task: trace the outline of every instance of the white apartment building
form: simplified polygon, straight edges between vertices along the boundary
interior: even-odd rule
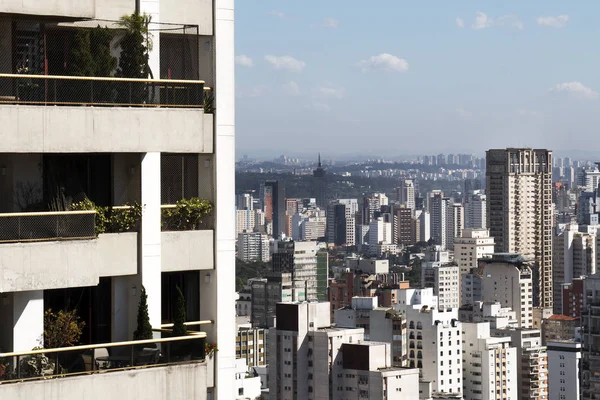
[[[486,210],[486,195],[479,193],[469,194],[464,205],[464,212],[465,228],[478,229],[487,229]]]
[[[388,205],[389,201],[388,197],[383,193],[376,193],[364,197],[363,201],[362,218],[362,223],[366,225],[370,224],[374,217],[374,213],[380,211],[382,206]]]
[[[397,302],[395,306],[396,310],[404,312],[406,306],[426,306],[429,308],[436,308],[438,304],[437,296],[435,296],[433,288],[408,288],[406,289],[398,289],[397,294]]]
[[[397,199],[400,203],[402,205],[415,211],[415,189],[414,185],[413,180],[403,180],[401,186],[397,188]]]
[[[575,224],[569,224],[554,237],[553,246],[553,274],[554,296],[554,313],[562,313],[562,285],[571,283],[573,279],[582,276],[588,276],[596,273],[596,251],[597,241],[595,233],[579,232],[579,226]]]
[[[364,341],[363,329],[331,328],[329,321],[329,302],[322,303],[277,304],[277,326],[270,329],[269,353],[270,395],[278,399],[357,399],[365,398],[399,400],[419,398],[419,373],[417,369],[391,368],[391,348],[389,343]]]
[[[450,263],[444,263],[437,261],[423,262],[421,268],[421,286],[425,288],[433,288],[434,293],[438,299],[438,308],[443,309],[459,308],[460,304],[460,293],[459,291],[460,275],[458,266]]]
[[[264,211],[256,209],[257,210],[246,209],[244,210],[236,210],[236,234],[247,232],[251,232],[255,231],[269,233],[268,229],[265,225],[265,215]]]
[[[131,341],[135,332],[138,304],[145,288],[150,323],[156,347],[162,347],[162,354],[152,351],[151,365],[171,364],[165,357],[169,338],[161,338],[160,325],[172,322],[177,286],[184,294],[188,321],[210,321],[197,329],[204,332],[189,338],[203,354],[204,341],[217,344],[219,351],[208,357],[174,365],[118,371],[103,362],[104,373],[92,370],[96,354],[77,354],[83,362],[74,366],[61,362],[51,371],[44,371],[43,380],[0,385],[0,398],[99,399],[135,397],[159,398],[235,399],[235,231],[235,161],[234,18],[232,0],[140,0],[139,11],[152,16],[145,39],[154,41],[143,70],[130,77],[126,61],[116,44],[126,33],[116,22],[136,11],[134,0],[80,0],[76,1],[0,2],[1,92],[0,108],[2,152],[0,158],[0,359],[15,358],[43,344],[44,312],[74,309],[85,324],[79,344],[101,347],[111,354],[117,342]],[[182,200],[205,205],[210,201],[213,210],[196,220],[184,221]],[[83,61],[70,56],[76,51],[87,52],[97,72],[75,73]],[[98,33],[97,25],[108,28],[101,34],[111,39],[87,48],[85,39]],[[133,354],[127,365],[140,365],[142,354],[130,343]],[[86,200],[108,209],[110,224],[97,217],[105,212]],[[62,360],[65,351],[57,348],[45,351]],[[165,381],[178,381],[177,391]],[[47,378],[60,371],[55,380]]]
[[[236,359],[235,364],[236,364],[235,381],[235,391],[236,395],[234,399],[238,400],[255,399],[261,396],[261,378],[258,376],[250,377],[248,374],[248,367],[245,359]]]
[[[374,219],[370,222],[369,228],[368,241],[370,254],[378,254],[378,245],[383,244],[385,245],[392,244],[393,239],[392,234],[392,222],[385,222],[385,220],[382,216],[378,218]]]
[[[418,228],[417,242],[421,241],[426,242],[431,238],[431,228],[430,215],[428,211],[424,210],[417,210],[415,213],[415,218],[418,223]]]
[[[477,273],[481,277],[482,287],[482,301],[487,302],[499,302],[504,307],[512,308],[516,312],[517,316],[518,326],[522,328],[529,328],[533,327],[533,289],[532,272],[526,261],[519,254],[495,254],[488,258],[480,260],[481,265],[480,269]]]
[[[548,399],[548,360],[546,347],[542,345],[541,331],[539,329],[504,328],[500,329],[492,329],[492,335],[498,337],[504,337],[509,336],[511,340],[511,345],[517,348],[517,378],[519,390],[518,395],[518,400],[526,400],[530,399],[539,400]]]
[[[449,249],[454,249],[454,238],[461,236],[462,231],[464,227],[464,209],[462,204],[458,203],[453,203],[448,214],[451,218],[450,222],[447,226],[447,242],[448,240],[447,247]]]
[[[485,302],[478,301],[473,304],[462,306],[459,310],[459,318],[461,322],[472,322],[476,323],[485,322],[489,322],[492,329],[509,328],[518,328],[518,322],[516,318],[516,312],[510,308],[504,307],[498,302]]]
[[[580,399],[581,393],[580,386],[581,384],[582,344],[574,341],[547,341],[548,372],[548,381],[549,385],[548,390],[549,396],[549,400],[557,400]]]
[[[237,245],[237,249],[238,259],[239,259],[245,262],[256,261],[268,262],[270,260],[269,239],[267,234],[256,232],[246,232],[238,234]]]
[[[374,259],[368,258],[364,259],[356,257],[347,257],[345,267],[356,272],[360,272],[368,274],[385,274],[389,273],[389,260],[385,259]]]
[[[487,150],[486,155],[486,174],[487,218],[490,235],[495,238],[496,252],[519,253],[525,258],[533,260],[539,268],[534,284],[534,306],[551,308],[553,304],[552,263],[552,217],[553,213],[552,200],[552,152],[548,150],[519,148]]]
[[[400,312],[396,312],[392,307],[378,307],[378,302],[377,297],[352,297],[352,305],[334,311],[334,322],[337,327],[348,328],[364,328],[364,339],[368,340],[388,343],[391,345],[392,357],[392,365],[400,367],[406,366],[407,356],[407,341],[406,320]]]
[[[518,377],[517,349],[511,346],[511,337],[490,337],[490,322],[468,322],[462,324],[463,342],[463,364],[464,368],[463,377],[463,395],[465,400],[517,400],[519,389],[517,385]]]
[[[411,369],[415,367],[421,369],[422,380],[431,381],[434,392],[453,393],[461,393],[463,384],[462,347],[462,337],[461,324],[458,320],[458,309],[444,310],[415,305],[405,307],[405,313],[408,326],[408,365]]]
[[[489,230],[485,229],[471,228],[467,228],[462,230],[462,236],[454,239],[454,261],[458,264],[461,274],[465,274],[470,272],[472,268],[478,268],[478,259],[488,256],[494,253],[494,238],[489,236]]]

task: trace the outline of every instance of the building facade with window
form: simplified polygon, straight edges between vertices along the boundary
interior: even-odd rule
[[[61,362],[43,376],[60,371],[61,378],[0,386],[0,398],[84,398],[116,398],[136,395],[157,398],[167,397],[168,385],[160,385],[167,376],[193,376],[194,385],[181,385],[181,397],[234,399],[235,347],[235,184],[234,16],[232,0],[139,0],[139,12],[151,15],[147,35],[139,35],[145,42],[132,42],[117,21],[135,12],[134,0],[83,1],[0,2],[0,117],[2,121],[0,171],[0,355],[29,352],[35,347],[52,345],[43,339],[46,310],[74,310],[84,325],[78,344],[102,347],[110,353],[115,342],[133,340],[138,306],[145,291],[155,346],[162,347],[159,359],[136,353],[131,366],[143,363],[166,364],[166,338],[161,338],[161,325],[173,322],[177,293],[182,290],[188,322],[207,322],[188,329],[197,331],[198,349],[204,355],[204,342],[216,343],[219,350],[209,359],[192,361],[174,366],[95,374],[87,354],[81,354],[77,364]],[[135,69],[121,50],[133,45],[147,47],[148,64]],[[103,390],[89,394],[92,385],[101,385]],[[62,376],[85,371],[86,375],[75,378]],[[116,384],[128,373],[127,385]],[[196,214],[186,219],[185,209]]]

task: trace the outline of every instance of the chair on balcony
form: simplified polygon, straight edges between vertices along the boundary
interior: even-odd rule
[[[160,356],[160,352],[158,348],[143,348],[142,350],[136,353],[134,361],[134,366],[141,366],[152,365],[157,364]]]

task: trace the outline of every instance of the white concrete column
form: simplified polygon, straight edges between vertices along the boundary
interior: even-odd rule
[[[43,290],[34,291],[14,292],[13,297],[13,352],[19,352],[28,351],[38,346],[43,346],[44,314]]]
[[[143,209],[142,216],[140,248],[140,257],[141,263],[139,273],[141,277],[141,284],[145,287],[148,297],[148,307],[151,327],[159,327],[161,322],[161,207],[161,156],[159,152],[153,152],[142,155],[141,165],[142,195],[142,205]],[[141,288],[137,288],[138,293],[135,301],[139,301],[139,293]]]
[[[235,339],[236,335],[235,314],[235,148],[235,108],[234,23],[234,0],[215,0],[215,47],[216,51],[215,68],[216,74],[215,87],[216,91],[215,96],[216,106],[215,123],[216,213],[216,280],[211,284],[216,286],[218,295],[212,304],[203,303],[202,307],[216,307],[216,316],[215,336],[219,350],[216,355],[216,399],[231,399],[238,396],[231,382],[235,381]]]

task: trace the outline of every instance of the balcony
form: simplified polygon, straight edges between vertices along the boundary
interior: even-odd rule
[[[37,350],[21,353],[0,353],[0,398],[20,398],[24,392],[31,398],[47,398],[54,399],[63,398],[69,393],[87,397],[84,393],[94,392],[101,393],[106,398],[121,398],[127,393],[132,396],[143,396],[144,398],[169,397],[169,393],[185,391],[189,399],[205,396],[207,387],[213,386],[213,366],[212,357],[205,357],[205,333],[198,332],[191,335],[180,337],[78,346],[63,348]],[[174,379],[178,381],[187,380],[193,381],[195,385],[174,385],[164,384]]]
[[[68,1],[60,0],[45,0],[44,2],[30,1],[2,1],[2,12],[8,14],[40,15],[41,16],[55,16],[59,15],[64,17],[79,18],[94,18],[96,11],[95,0],[72,0]]]
[[[162,250],[162,272],[186,271],[191,270],[206,270],[214,268],[214,220],[211,214],[203,216],[197,225],[182,224],[179,220],[168,213],[169,210],[176,210],[178,206],[174,205],[163,205],[161,244]]]
[[[5,127],[0,134],[5,152],[50,153],[130,152],[134,153],[156,151],[179,153],[211,153],[213,149],[213,115],[204,113],[204,81],[72,77],[62,76],[0,74],[0,122]]]

